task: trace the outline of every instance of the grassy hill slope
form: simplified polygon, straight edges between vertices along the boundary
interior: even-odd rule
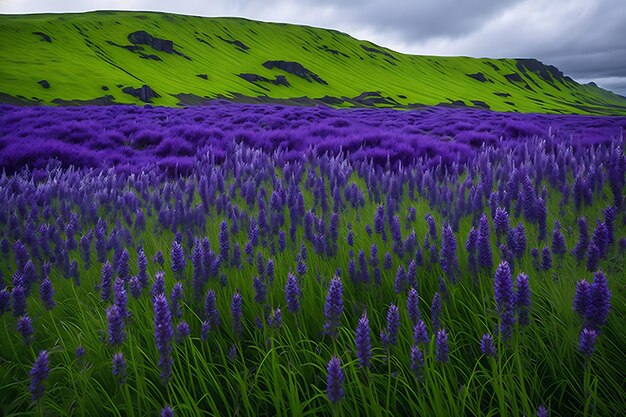
[[[0,101],[51,104],[71,104],[150,103],[168,106],[199,104],[209,99],[224,98],[240,101],[267,101],[303,104],[323,103],[339,107],[346,106],[410,107],[441,104],[487,107],[493,110],[556,113],[626,114],[626,99],[591,84],[581,85],[552,67],[533,60],[497,59],[404,55],[336,31],[302,26],[260,22],[236,18],[207,18],[148,12],[118,12],[101,11],[77,14],[0,15]]]

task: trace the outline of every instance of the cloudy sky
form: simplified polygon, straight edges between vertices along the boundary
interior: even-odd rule
[[[339,30],[360,39],[365,39],[401,52],[419,54],[442,55],[460,55],[480,57],[532,57],[555,66],[581,83],[592,81],[603,87],[626,96],[626,2],[621,0],[396,0],[392,2],[385,0],[158,0],[0,0],[0,13],[62,12],[96,10],[152,10],[206,16],[236,16],[259,20],[302,24]]]

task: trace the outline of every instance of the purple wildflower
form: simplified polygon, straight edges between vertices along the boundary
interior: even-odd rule
[[[127,293],[124,280],[120,276],[114,281],[115,304],[122,318],[130,317],[130,315],[127,309],[128,296]]]
[[[447,363],[449,360],[448,336],[444,328],[436,332],[435,349],[436,361],[443,363]]]
[[[514,304],[517,311],[518,317],[518,321],[520,325],[529,325],[529,310],[531,299],[528,277],[526,274],[520,273],[517,278],[516,283],[516,291],[514,295]]]
[[[54,295],[54,290],[50,280],[47,276],[42,282],[39,291],[42,302],[47,311],[48,310],[52,309],[56,304],[53,299]]]
[[[232,325],[234,333],[239,337],[243,329],[242,324],[242,298],[240,292],[235,292],[232,297],[231,303],[231,307]]]
[[[424,365],[424,356],[422,350],[417,346],[413,346],[410,353],[411,365],[411,370],[418,376],[420,376]]]
[[[155,275],[155,278],[154,283],[152,289],[152,295],[155,296],[160,295],[164,295],[165,293],[165,283],[164,279],[165,275],[163,271],[157,271]]]
[[[257,303],[261,304],[265,303],[267,296],[267,288],[265,282],[258,277],[254,277],[253,280],[253,286],[255,293],[254,301]]]
[[[124,340],[126,336],[124,329],[123,317],[117,306],[115,305],[108,307],[106,313],[107,318],[108,326],[109,343],[114,346],[121,345]]]
[[[139,249],[138,254],[137,260],[138,266],[138,273],[137,277],[142,287],[147,287],[148,283],[148,274],[147,272],[148,260],[143,249]]]
[[[566,253],[566,249],[564,237],[560,229],[560,224],[558,220],[556,220],[554,226],[552,237],[552,252],[558,256],[562,256]]]
[[[426,344],[430,341],[425,323],[420,319],[413,328],[413,343],[416,345],[420,343]]]
[[[81,365],[84,358],[85,352],[85,351],[84,347],[79,345],[76,349],[75,352],[76,357],[77,361],[78,364]]]
[[[153,261],[154,263],[162,266],[165,262],[165,260],[162,252],[161,251],[157,251],[155,255],[153,257]]]
[[[187,322],[185,321],[180,321],[178,325],[176,326],[175,337],[176,344],[180,344],[183,343],[190,333],[190,328]]]
[[[329,400],[333,403],[335,403],[342,399],[344,395],[343,385],[344,377],[344,373],[341,367],[341,363],[338,357],[333,356],[329,362],[327,368],[327,385],[326,394]]]
[[[456,239],[452,230],[449,224],[445,224],[442,233],[442,241],[440,262],[443,270],[446,275],[452,282],[456,282],[456,275],[459,270],[456,249]]]
[[[544,247],[542,251],[541,267],[545,270],[549,270],[551,268],[552,264],[552,256],[549,248],[548,247]]]
[[[396,294],[398,294],[405,290],[406,286],[406,270],[404,266],[405,265],[400,265],[397,270],[396,275],[394,282],[394,290]]]
[[[0,316],[5,312],[9,311],[11,308],[11,292],[10,292],[6,289],[1,289],[0,292]]]
[[[583,328],[580,334],[579,345],[579,351],[589,358],[594,353],[595,349],[596,340],[598,335],[597,331],[593,329]]]
[[[496,349],[494,343],[493,337],[489,334],[484,334],[481,339],[480,347],[481,351],[484,355],[488,357],[492,357],[496,355]]]
[[[201,324],[201,340],[204,341],[208,338],[208,336],[210,329],[210,325],[208,321],[202,321]]]
[[[594,328],[598,328],[606,323],[606,320],[611,308],[611,293],[608,287],[607,279],[602,271],[599,271],[594,274],[594,281],[591,286],[591,290],[588,308],[588,316],[590,321]]]
[[[279,329],[282,325],[282,313],[280,307],[276,307],[278,308],[272,310],[270,315],[267,320],[269,326],[275,329]]]
[[[102,267],[100,288],[101,294],[101,299],[104,301],[109,299],[111,293],[111,289],[113,280],[114,270],[111,264],[107,260]]]
[[[123,355],[120,351],[120,353],[115,353],[112,358],[112,371],[113,375],[117,377],[120,384],[126,383],[126,368],[127,368],[125,360]]]
[[[129,273],[129,260],[130,256],[125,247],[121,252],[116,264],[116,269],[119,277],[126,281]]]
[[[181,244],[175,240],[174,240],[172,244],[171,255],[171,268],[175,275],[176,279],[181,279],[184,271],[186,262],[184,253]]]
[[[129,280],[129,288],[130,292],[133,297],[133,298],[138,299],[141,295],[143,288],[140,280],[139,277],[135,276],[131,276]]]
[[[182,316],[182,307],[180,304],[181,300],[183,300],[183,287],[181,282],[176,282],[173,287],[170,296],[171,307],[170,308],[173,316],[179,318]]]
[[[369,367],[371,358],[371,333],[369,325],[369,322],[366,311],[364,311],[358,323],[356,330],[355,339],[356,350],[360,368],[365,368]]]
[[[159,366],[161,369],[161,376],[162,382],[166,385],[171,377],[172,367],[172,339],[174,336],[174,331],[172,325],[170,309],[166,298],[163,294],[159,294],[154,297],[154,315],[155,339],[159,356]]]
[[[48,352],[45,350],[40,351],[36,360],[30,372],[31,381],[29,388],[32,400],[36,401],[44,395],[45,391],[45,386],[44,384],[47,379],[49,374],[48,359]]]
[[[588,281],[584,280],[577,281],[575,295],[573,301],[573,307],[574,311],[583,317],[586,318],[589,310],[589,306],[591,298],[591,286]]]
[[[391,304],[388,310],[387,315],[387,320],[386,339],[387,343],[394,346],[398,344],[398,335],[400,324],[400,320],[399,311],[398,307],[393,304]]]
[[[229,241],[228,222],[225,220],[223,220],[220,225],[219,239],[220,247],[220,256],[224,261],[228,261],[229,259],[230,244]]]
[[[501,262],[495,274],[494,285],[494,296],[501,323],[500,324],[500,329],[503,339],[506,340],[511,336],[512,327],[514,323],[513,307],[514,307],[514,297],[512,280],[510,268],[508,262]]]
[[[547,408],[543,405],[540,405],[537,410],[536,415],[537,413],[537,417],[549,417],[549,413]]]
[[[420,317],[419,304],[419,299],[418,294],[415,288],[411,288],[408,293],[407,300],[407,307],[408,315],[412,323],[416,325]]]
[[[598,220],[592,239],[593,243],[598,247],[600,258],[603,258],[606,254],[609,244],[609,232],[607,228],[606,223]]]
[[[17,329],[22,336],[24,344],[28,345],[32,342],[32,338],[34,331],[32,326],[32,322],[28,314],[20,317],[17,321]]]
[[[211,330],[215,330],[220,324],[220,319],[219,312],[217,308],[216,293],[212,290],[208,290],[205,299],[205,304],[204,309],[208,324]]]
[[[12,288],[11,294],[13,301],[13,314],[16,318],[24,315],[26,311],[26,296],[24,288],[20,284]]]
[[[588,233],[588,227],[587,222],[585,217],[580,217],[578,220],[579,235],[579,239],[577,243],[572,252],[578,262],[582,262],[588,249],[590,239]]]
[[[174,417],[174,412],[170,406],[167,406],[163,408],[161,412],[161,417]]]
[[[601,255],[600,250],[594,241],[591,241],[588,247],[587,256],[586,267],[589,272],[596,272]]]
[[[324,326],[324,330],[326,334],[332,337],[337,337],[337,329],[340,324],[342,312],[343,312],[343,286],[340,277],[336,276],[331,280],[326,300],[324,311],[325,322]]]
[[[277,238],[279,252],[283,253],[286,247],[286,235],[284,231],[282,230],[280,230],[278,234],[278,240]]]
[[[429,234],[432,240],[435,241],[437,240],[437,230],[435,221],[431,214],[430,213],[425,216],[425,220],[427,221],[429,229]]]
[[[301,291],[298,285],[297,279],[294,274],[289,273],[287,279],[285,290],[287,306],[289,312],[294,313],[298,312],[300,308],[300,303]]]
[[[498,244],[502,236],[506,236],[508,232],[509,228],[509,215],[507,211],[503,208],[497,207],[495,211],[494,220],[495,230],[497,238]]]
[[[392,258],[390,253],[386,251],[385,256],[383,266],[385,270],[390,270],[392,267]]]
[[[432,327],[434,331],[441,329],[440,316],[442,311],[442,307],[440,294],[437,290],[434,295],[433,298],[430,311],[431,317],[431,321]]]
[[[485,216],[484,212],[480,219],[477,241],[478,257],[478,265],[486,270],[491,271],[493,264],[492,253],[491,246],[489,238],[490,234],[489,224],[486,214]]]

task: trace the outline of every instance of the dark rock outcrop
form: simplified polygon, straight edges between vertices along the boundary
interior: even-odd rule
[[[491,62],[487,61],[483,63],[485,63],[485,64],[490,66],[490,67],[496,71],[499,71],[500,69],[497,65]]]
[[[324,85],[328,85],[328,83],[320,77],[305,67],[301,64],[297,62],[291,61],[285,61],[279,60],[277,61],[267,61],[263,63],[263,66],[268,69],[277,68],[289,73],[293,74],[310,82],[314,81]]]
[[[46,80],[41,80],[36,83],[40,84],[44,89],[48,89],[50,86],[49,82]]]
[[[335,49],[330,48],[326,45],[323,45],[317,48],[320,50],[330,53],[334,55],[340,55],[346,58],[350,58],[350,56],[345,53]]]
[[[476,107],[478,107],[486,109],[490,109],[490,106],[486,103],[482,101],[478,100],[471,100],[471,103]]]
[[[364,92],[354,98],[351,100],[361,105],[370,106],[382,105],[386,105],[393,106],[399,103],[390,97],[383,97],[380,92]]]
[[[63,106],[72,106],[95,105],[110,105],[117,104],[114,97],[110,95],[103,96],[85,100],[75,99],[68,100],[59,98],[52,99],[52,103]]]
[[[519,73],[510,73],[512,74],[507,74],[503,76],[510,82],[523,82],[523,80]]]
[[[483,83],[488,81],[484,74],[482,72],[479,72],[471,74],[466,74],[467,76]]]
[[[157,61],[163,61],[159,56],[152,54],[148,54],[144,52],[146,50],[140,45],[146,45],[156,50],[171,54],[179,55],[188,60],[192,60],[190,57],[174,49],[174,42],[170,40],[155,37],[144,31],[137,31],[129,34],[128,39],[131,43],[131,45],[120,45],[108,40],[106,42],[111,45],[125,49],[131,52],[136,53],[143,59],[149,59]]]
[[[361,44],[361,48],[367,52],[379,54],[383,55],[393,60],[397,60],[397,58],[385,51],[375,48],[369,47],[365,45]]]
[[[52,42],[52,40],[50,36],[42,32],[38,32],[40,31],[36,32],[31,32],[35,35],[37,35],[41,37],[41,41],[44,41],[50,43]]]
[[[530,71],[536,74],[545,81],[552,84],[553,81],[556,82],[564,83],[564,74],[555,67],[551,65],[547,65],[535,59],[516,59],[516,67],[522,72]]]
[[[218,36],[218,38],[227,43],[235,46],[240,49],[240,50],[245,51],[249,50],[250,48],[242,42],[238,40],[232,40],[226,39],[220,36]]]
[[[135,45],[141,44],[142,45],[148,45],[157,50],[172,54],[174,51],[174,41],[155,37],[144,31],[137,31],[129,34],[128,37],[129,42]]]
[[[144,84],[141,88],[126,87],[121,90],[127,94],[131,95],[137,98],[141,101],[147,103],[151,103],[152,98],[156,98],[160,97],[152,88]]]
[[[272,82],[276,85],[290,86],[289,82],[288,81],[285,76],[281,75],[277,75],[279,76],[276,76],[274,81]]]
[[[343,104],[344,100],[336,97],[326,95],[325,97],[319,98],[319,102],[320,101],[331,106]]]
[[[260,75],[252,73],[242,73],[237,75],[247,81],[252,83],[263,82],[267,82],[276,85],[291,86],[285,76],[281,75],[276,76],[274,80],[269,79]]]

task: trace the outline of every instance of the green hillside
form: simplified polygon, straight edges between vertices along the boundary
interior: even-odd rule
[[[294,25],[259,22],[236,18],[207,18],[148,12],[116,12],[101,11],[79,14],[0,15],[0,101],[15,103],[70,104],[150,103],[167,106],[199,104],[209,99],[223,98],[249,102],[270,101],[291,104],[326,104],[340,107],[371,106],[403,108],[439,104],[484,107],[499,111],[559,113],[626,114],[626,99],[590,84],[580,85],[554,67],[532,60],[421,56],[404,55],[337,31]]]

